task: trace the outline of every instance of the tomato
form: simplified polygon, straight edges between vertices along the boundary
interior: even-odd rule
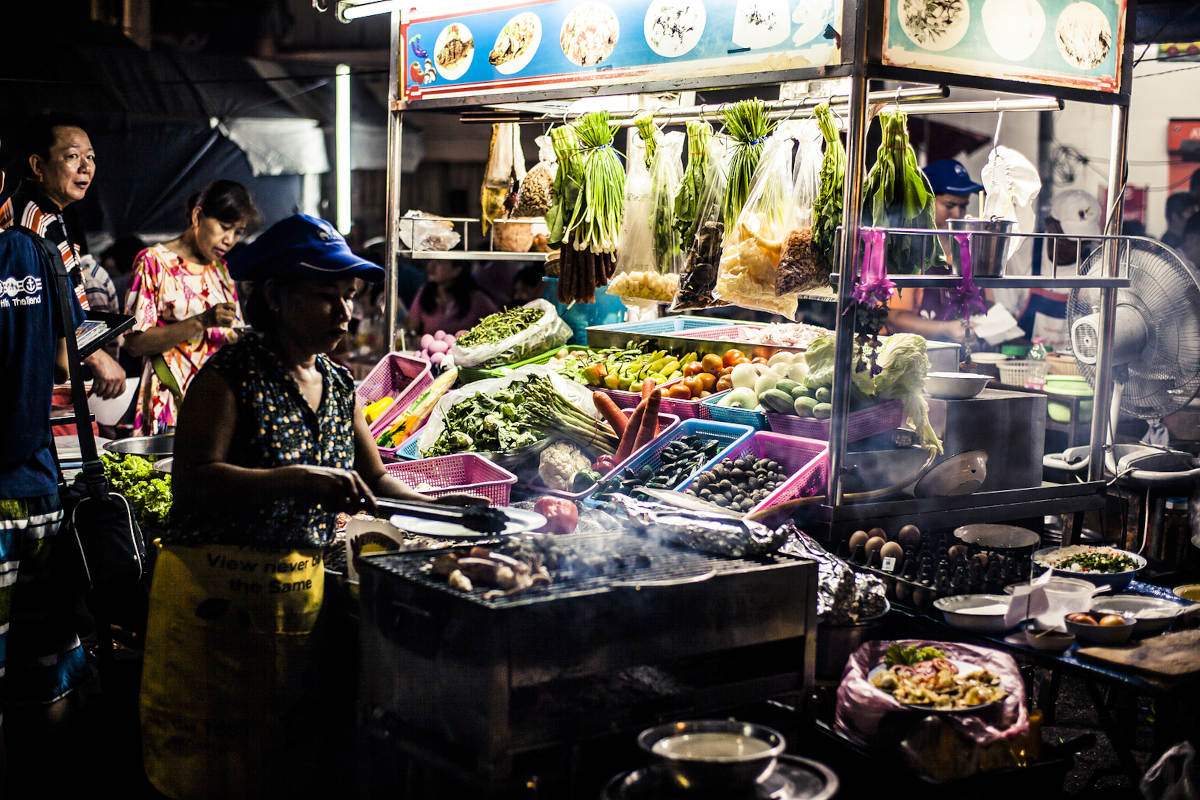
[[[717,381],[717,376],[705,372],[696,376],[700,382],[702,390],[709,391],[713,389]]]
[[[700,375],[693,375],[693,376],[685,378],[682,382],[688,389],[692,397],[697,397],[705,389],[702,381]]]
[[[758,356],[751,359],[751,363],[756,364],[767,364],[767,359],[760,356]]]
[[[685,377],[690,377],[703,372],[703,364],[699,361],[692,361],[685,364],[682,371]]]
[[[1066,620],[1077,624],[1088,625],[1096,625],[1097,623],[1095,619],[1087,614],[1083,613],[1074,613],[1066,615]]]
[[[730,375],[724,375],[718,379],[715,385],[715,391],[720,392],[732,389],[732,379]]]
[[[692,391],[682,382],[672,385],[667,391],[667,397],[673,399],[678,399],[687,400],[692,398]]]
[[[719,373],[724,365],[721,357],[715,354],[706,354],[702,360],[702,368],[704,372],[715,374]]]
[[[722,360],[724,367],[730,367],[747,360],[746,355],[737,349],[736,348],[726,351]]]

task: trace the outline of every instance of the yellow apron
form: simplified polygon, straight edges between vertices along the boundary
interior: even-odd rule
[[[162,794],[179,799],[205,797],[261,797],[278,789],[280,771],[301,768],[294,760],[319,735],[304,699],[315,651],[312,634],[324,599],[324,569],[317,551],[265,552],[230,546],[166,546],[161,550],[154,569],[140,699],[144,765],[149,779]]]

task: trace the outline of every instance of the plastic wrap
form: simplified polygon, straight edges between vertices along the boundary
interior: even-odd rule
[[[565,344],[572,336],[572,330],[558,315],[553,305],[541,298],[529,302],[525,307],[539,309],[544,313],[539,320],[523,330],[497,342],[463,347],[457,341],[450,350],[455,364],[461,367],[476,367],[491,368],[513,363],[528,357]]]
[[[552,141],[547,134],[536,138],[539,151],[539,161],[526,174],[519,188],[515,207],[511,217],[541,217],[546,215],[551,205],[552,187],[557,167],[557,159],[554,152]]]
[[[786,235],[795,228],[793,165],[792,153],[795,143],[793,126],[785,123],[766,142],[745,203],[732,230],[726,229],[715,294],[717,299],[733,305],[794,318],[797,306],[796,297],[778,297],[775,290],[776,274]]]
[[[814,207],[820,187],[820,172],[822,163],[821,134],[814,120],[800,123],[794,160],[793,188],[794,226],[785,238],[775,277],[775,292],[777,296],[796,295],[801,292],[828,284],[829,272],[814,242]]]
[[[714,296],[724,235],[722,204],[725,192],[729,156],[722,140],[713,137],[708,140],[709,150],[700,196],[695,204],[694,217],[689,232],[684,235],[682,242],[686,252],[679,276],[679,286],[670,310],[674,312],[702,309],[722,305]]]
[[[499,123],[493,125],[489,156],[481,189],[481,215],[482,231],[486,233],[493,219],[503,215],[506,199],[514,186],[514,180],[517,185],[525,178],[526,171],[520,136],[520,126],[514,123]]]
[[[627,181],[626,205],[616,272],[608,287],[609,293],[628,298],[658,302],[672,302],[678,287],[678,274],[681,261],[680,236],[674,225],[674,195],[682,177],[682,151],[685,137],[679,132],[671,132],[661,137],[655,151],[651,170],[644,176],[636,169],[638,161],[630,157],[630,176]],[[631,196],[630,188],[636,181],[637,196]]]

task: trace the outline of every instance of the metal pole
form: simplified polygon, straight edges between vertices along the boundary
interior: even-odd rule
[[[827,498],[831,505],[840,505],[842,498],[842,471],[847,442],[846,422],[849,409],[850,382],[853,363],[854,316],[845,314],[853,290],[859,247],[859,226],[864,169],[867,120],[866,35],[866,2],[861,1],[857,4],[854,34],[853,59],[847,133],[847,160],[845,169],[843,209],[838,266],[839,277],[837,297],[835,366],[831,400],[832,408],[830,435],[830,467]]]
[[[386,338],[386,353],[396,348],[396,316],[398,295],[396,281],[396,262],[400,248],[398,219],[400,199],[403,112],[392,109],[389,101],[385,222],[384,309]],[[401,12],[395,8],[391,13],[390,77],[389,100],[398,101],[400,30]]]
[[[1113,386],[1112,365],[1112,347],[1117,289],[1105,286],[1100,293],[1100,329],[1091,431],[1090,456],[1088,475],[1090,481],[1103,480],[1105,471],[1105,447],[1107,440]],[[1112,122],[1107,212],[1106,219],[1110,222],[1104,233],[1116,233],[1120,230],[1123,200],[1128,120],[1128,108],[1122,105],[1113,105],[1112,110]],[[1105,256],[1103,260],[1106,277],[1118,278],[1121,249],[1114,240],[1104,240]]]

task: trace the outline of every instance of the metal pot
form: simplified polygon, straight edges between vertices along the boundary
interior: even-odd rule
[[[110,441],[104,444],[104,449],[113,453],[137,455],[153,459],[159,457],[173,455],[174,434],[161,434],[152,436],[136,437]]]
[[[886,611],[879,616],[849,624],[838,624],[821,621],[817,628],[817,642],[815,666],[815,677],[819,680],[840,681],[848,659],[863,643],[877,638],[887,613]]]
[[[1011,220],[993,218],[988,220],[974,219],[953,219],[948,221],[950,230],[957,232],[961,231],[970,233],[969,241],[972,261],[972,273],[974,277],[1000,276],[1002,273],[1011,230],[1015,223]],[[955,242],[949,247],[954,274],[962,274],[961,253]]]

